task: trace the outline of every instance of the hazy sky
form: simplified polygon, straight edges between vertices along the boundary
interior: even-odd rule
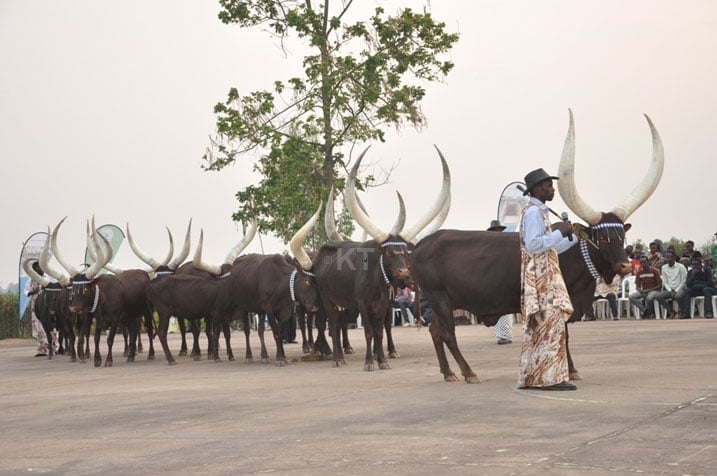
[[[444,228],[484,229],[495,216],[498,198],[504,186],[540,166],[556,174],[568,123],[568,108],[573,108],[576,124],[576,184],[582,196],[597,210],[609,211],[641,182],[651,158],[651,138],[643,113],[650,115],[662,137],[666,161],[662,180],[654,195],[628,219],[633,225],[627,240],[677,237],[705,244],[717,230],[714,155],[717,132],[717,1],[480,1],[432,0],[432,14],[462,36],[450,57],[456,65],[444,84],[430,85],[423,108],[430,124],[420,132],[409,130],[389,134],[385,144],[374,143],[366,158],[382,167],[398,166],[390,185],[361,196],[373,219],[389,229],[397,212],[395,189],[400,190],[407,203],[409,223],[418,219],[433,201],[440,184],[440,167],[433,143],[443,150],[453,174],[453,204]],[[166,254],[166,225],[179,238],[193,217],[193,245],[204,227],[206,260],[220,263],[242,233],[231,220],[237,189],[256,181],[247,162],[217,173],[201,171],[201,158],[216,124],[212,109],[234,85],[243,94],[300,73],[301,45],[289,43],[294,57],[284,58],[273,40],[264,32],[223,25],[217,18],[218,4],[211,1],[52,1],[0,0],[0,135],[2,220],[0,247],[0,283],[16,282],[21,244],[31,234],[68,217],[61,231],[60,245],[71,262],[83,261],[85,220],[94,214],[98,223],[130,224],[137,243],[154,256]],[[125,244],[114,263],[126,268],[142,266]],[[274,238],[262,236],[265,252],[279,252],[286,248]],[[411,5],[419,10],[424,2],[391,1],[383,5]],[[552,207],[560,212],[567,209],[557,197]],[[246,251],[260,251],[257,238]],[[359,0],[362,9],[378,2]]]

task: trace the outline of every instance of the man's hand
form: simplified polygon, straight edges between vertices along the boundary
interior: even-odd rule
[[[568,220],[564,220],[564,221],[560,223],[559,229],[564,238],[565,237],[566,237],[573,232],[573,228],[572,223]]]

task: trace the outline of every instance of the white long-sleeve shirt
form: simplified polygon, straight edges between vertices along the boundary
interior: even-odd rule
[[[555,230],[550,233],[545,233],[545,221],[549,216],[549,211],[547,206],[537,198],[531,197],[529,202],[537,206],[529,207],[525,213],[521,224],[524,238],[526,251],[531,254],[543,253],[554,247],[559,254],[574,246],[579,241],[574,236],[572,241],[567,237],[563,237],[559,230]]]

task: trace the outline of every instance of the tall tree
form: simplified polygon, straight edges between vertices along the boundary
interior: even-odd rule
[[[219,19],[226,24],[238,24],[243,27],[261,27],[280,40],[282,45],[297,37],[309,51],[303,61],[304,75],[273,83],[272,89],[255,91],[242,96],[236,88],[230,89],[226,100],[216,105],[217,130],[204,157],[203,169],[220,170],[236,161],[240,155],[255,152],[261,157],[253,167],[262,177],[259,184],[249,186],[238,192],[239,208],[232,218],[245,222],[256,213],[262,232],[270,231],[287,241],[326,197],[331,186],[342,191],[344,184],[338,173],[348,165],[342,148],[364,142],[384,141],[386,128],[407,125],[419,128],[427,122],[419,106],[425,94],[424,84],[442,80],[454,64],[441,58],[458,39],[458,35],[446,32],[444,23],[436,22],[428,12],[418,13],[404,7],[392,16],[386,14],[383,8],[377,6],[367,19],[350,20],[348,15],[354,0],[326,1],[317,5],[310,0],[220,0]],[[343,231],[352,224],[345,216],[338,219]]]

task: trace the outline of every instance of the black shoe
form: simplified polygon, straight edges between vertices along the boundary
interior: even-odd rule
[[[706,313],[705,318],[709,319],[713,318],[713,313]]]
[[[597,319],[594,317],[587,317],[587,316],[582,320],[587,321],[594,321]]]
[[[37,357],[45,357],[48,355],[45,353],[38,353],[34,356]]]
[[[538,387],[529,387],[527,388],[537,390],[556,391],[564,391],[577,390],[577,388],[574,384],[564,381],[563,382],[556,384],[548,386]]]
[[[503,345],[512,343],[512,340],[503,338],[499,338],[497,342],[498,345]]]

